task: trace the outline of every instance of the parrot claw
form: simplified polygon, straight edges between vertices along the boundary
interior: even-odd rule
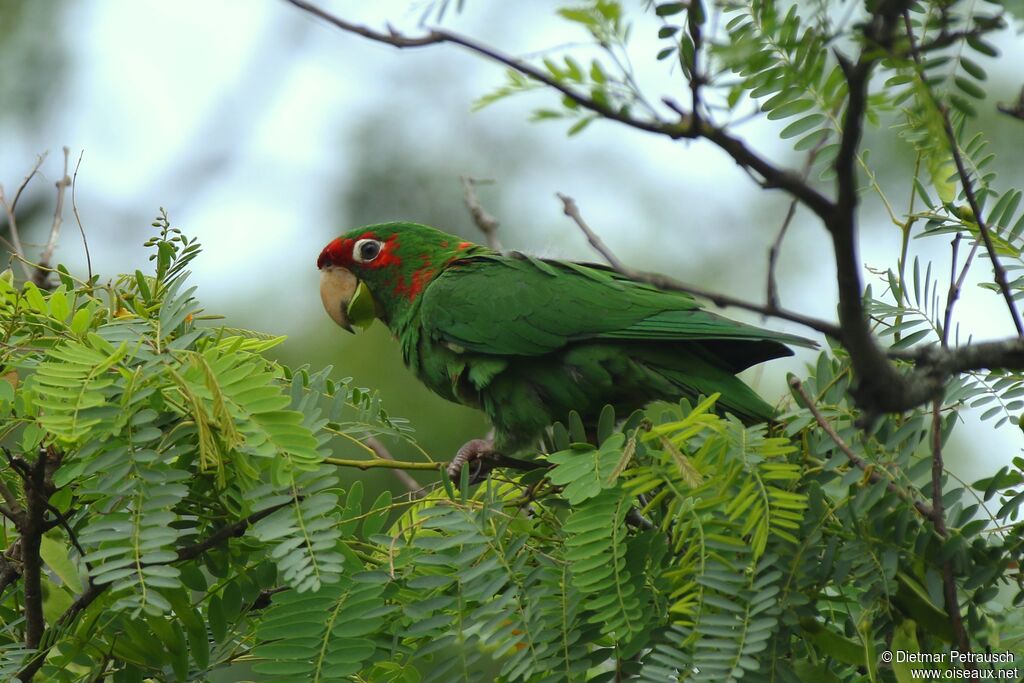
[[[493,466],[485,462],[485,458],[494,455],[493,443],[484,439],[474,439],[469,441],[459,449],[447,468],[448,477],[454,481],[459,481],[463,467],[475,461],[479,465],[471,475],[469,483],[474,484],[483,479]]]
[[[471,463],[476,463],[476,467],[471,472],[469,483],[476,484],[480,482],[496,467],[506,467],[526,471],[543,468],[548,465],[543,462],[531,462],[505,456],[496,452],[492,441],[485,439],[474,439],[469,441],[461,447],[447,467],[447,474],[452,481],[459,481],[463,467]]]

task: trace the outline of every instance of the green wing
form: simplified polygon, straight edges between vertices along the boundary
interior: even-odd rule
[[[452,263],[424,292],[420,313],[424,330],[429,337],[476,353],[521,356],[540,356],[583,340],[623,340],[697,343],[722,360],[732,373],[763,361],[793,353],[784,344],[815,346],[809,340],[732,321],[701,309],[693,297],[681,293],[667,292],[629,279],[602,266],[536,259],[519,254],[475,256]]]

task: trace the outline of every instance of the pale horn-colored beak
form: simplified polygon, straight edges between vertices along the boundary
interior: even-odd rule
[[[328,265],[321,269],[320,295],[327,314],[341,327],[351,333],[353,330],[348,311],[355,294],[359,281],[351,271],[338,266]]]

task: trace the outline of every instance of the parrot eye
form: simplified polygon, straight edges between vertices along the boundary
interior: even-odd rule
[[[367,263],[373,261],[379,255],[382,245],[380,241],[372,239],[359,239],[353,247],[353,260],[362,263]]]

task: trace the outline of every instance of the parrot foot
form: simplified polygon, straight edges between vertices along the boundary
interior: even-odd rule
[[[463,467],[475,462],[476,466],[469,479],[469,484],[477,484],[485,478],[491,470],[497,467],[507,467],[527,471],[547,467],[544,462],[531,462],[509,457],[495,452],[493,442],[485,439],[474,439],[469,441],[459,449],[447,468],[447,472],[450,479],[457,482],[460,478]]]
[[[464,444],[457,452],[447,468],[448,477],[454,481],[459,481],[463,467],[475,461],[480,465],[470,478],[470,483],[478,483],[494,465],[488,466],[484,459],[495,454],[493,442],[483,439],[473,439]]]

